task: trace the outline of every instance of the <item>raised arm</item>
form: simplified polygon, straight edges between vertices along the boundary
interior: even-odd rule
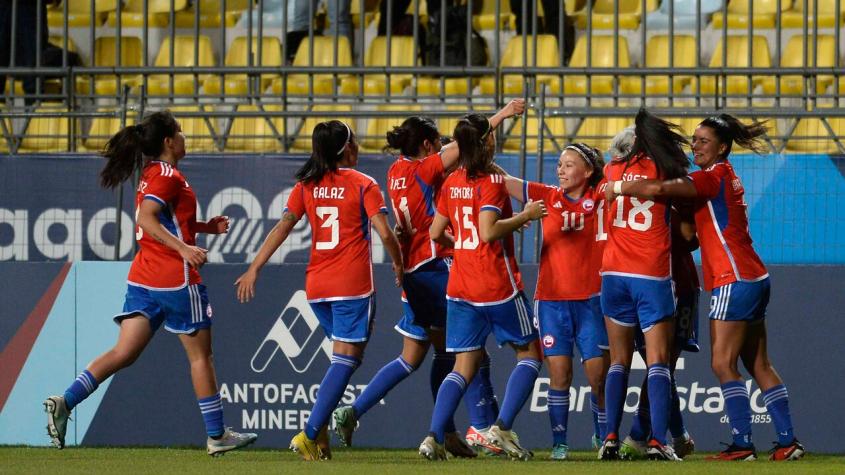
[[[499,219],[498,212],[490,210],[484,210],[480,212],[479,219],[479,232],[481,240],[488,243],[498,240],[515,231],[521,228],[530,221],[541,219],[548,215],[544,202],[540,200],[527,203],[521,212],[507,219]]]
[[[523,114],[525,107],[525,103],[524,99],[514,99],[489,119],[491,125],[493,129],[497,128],[504,120],[515,115]],[[450,170],[456,165],[459,157],[459,148],[457,142],[453,141],[441,149],[441,159],[445,169]]]
[[[238,278],[235,283],[237,287],[237,298],[242,303],[247,302],[255,296],[255,284],[260,270],[286,239],[300,218],[293,213],[287,211],[268,234],[247,271]]]

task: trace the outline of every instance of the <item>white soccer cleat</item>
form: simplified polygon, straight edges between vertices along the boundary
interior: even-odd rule
[[[425,458],[432,461],[447,460],[446,452],[444,446],[436,442],[433,436],[427,436],[419,447],[419,454]]]
[[[465,438],[468,445],[482,451],[488,455],[495,456],[501,455],[504,453],[501,448],[491,443],[488,436],[489,428],[481,430],[476,429],[474,426],[470,426],[467,431]]]
[[[651,439],[648,444],[647,455],[650,460],[674,461],[677,462],[683,461],[683,459],[679,458],[672,447],[668,445],[664,445],[654,439]]]
[[[48,415],[48,422],[47,429],[48,435],[51,439],[53,445],[59,449],[63,449],[65,445],[65,438],[67,427],[67,423],[70,418],[70,412],[68,410],[63,396],[50,396],[44,401],[45,411]]]
[[[233,431],[227,427],[222,436],[218,439],[214,439],[208,436],[207,443],[207,453],[212,456],[217,456],[229,451],[238,449],[254,443],[257,439],[257,434],[253,433],[239,433]]]
[[[520,446],[517,438],[515,438],[511,431],[502,429],[496,425],[492,425],[488,432],[488,438],[491,443],[499,447],[510,457],[516,460],[526,461],[534,457],[532,452]]]

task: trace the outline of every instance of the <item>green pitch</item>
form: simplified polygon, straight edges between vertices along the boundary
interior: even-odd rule
[[[276,451],[256,449],[233,452],[218,458],[209,457],[200,449],[124,448],[69,448],[61,451],[46,448],[0,447],[0,473],[66,474],[127,473],[183,474],[192,473],[276,473],[301,475],[309,473],[350,475],[355,474],[369,475],[427,473],[436,475],[478,473],[499,473],[493,470],[518,471],[522,473],[541,474],[560,474],[563,470],[576,473],[681,474],[717,473],[721,475],[755,473],[767,474],[782,473],[845,474],[845,457],[810,454],[799,462],[775,463],[762,459],[752,462],[715,463],[703,461],[703,455],[694,455],[679,464],[666,462],[624,462],[604,463],[596,461],[594,453],[576,452],[570,462],[551,462],[545,450],[537,453],[533,461],[522,463],[487,457],[470,460],[452,460],[436,463],[421,459],[414,450],[386,450],[336,449],[333,461],[313,463],[301,462],[297,456],[289,451]]]

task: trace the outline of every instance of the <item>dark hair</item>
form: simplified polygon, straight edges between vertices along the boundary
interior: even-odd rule
[[[495,169],[492,165],[492,157],[494,150],[486,144],[487,136],[492,132],[492,127],[489,121],[483,114],[468,114],[457,123],[453,135],[458,144],[459,150],[459,163],[466,171],[468,177],[475,178],[480,174],[496,173]]]
[[[100,174],[100,184],[106,188],[114,188],[131,176],[134,170],[143,164],[144,157],[159,157],[163,150],[165,138],[174,138],[178,130],[178,123],[168,109],[148,115],[138,124],[125,127],[109,139],[101,153],[103,157],[107,158],[107,162]]]
[[[340,120],[330,120],[316,125],[312,133],[312,154],[303,166],[296,172],[296,178],[300,181],[305,183],[318,181],[328,172],[336,170],[338,164],[343,158],[343,153],[348,144],[352,142],[354,135],[350,127]]]
[[[603,177],[604,160],[600,151],[599,150],[584,143],[577,142],[567,145],[564,151],[568,150],[572,150],[579,154],[587,163],[593,171],[587,183],[589,187],[594,187],[600,182]]]
[[[404,120],[400,126],[394,128],[386,134],[387,142],[390,148],[400,151],[402,155],[409,157],[414,157],[419,153],[424,141],[427,140],[433,144],[439,138],[440,134],[433,120],[427,117],[413,116]]]
[[[685,176],[689,167],[689,160],[683,148],[689,145],[688,140],[678,133],[680,129],[678,125],[667,122],[648,112],[645,108],[641,108],[635,119],[635,138],[632,148],[622,160],[630,163],[631,159],[644,155],[653,160],[662,178],[669,179]]]
[[[742,147],[753,151],[756,153],[761,154],[766,151],[766,147],[759,138],[767,133],[767,128],[764,122],[755,122],[749,125],[745,125],[736,118],[728,114],[720,114],[719,116],[715,116],[704,119],[699,125],[708,127],[713,129],[720,142],[726,145],[726,152],[721,156],[725,157],[730,154],[733,142],[735,142]]]

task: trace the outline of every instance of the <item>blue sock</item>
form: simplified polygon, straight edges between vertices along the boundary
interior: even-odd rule
[[[569,411],[570,397],[569,389],[558,390],[550,388],[548,392],[548,408],[553,438],[553,445],[566,444],[567,440],[568,415]]]
[[[489,427],[495,423],[498,418],[499,412],[499,405],[491,379],[491,360],[485,350],[485,355],[481,363],[477,376],[481,381],[486,403],[485,407],[486,417],[486,422],[483,427]]]
[[[667,434],[672,401],[671,390],[671,373],[668,365],[664,364],[655,364],[648,367],[648,383],[649,405],[651,416],[652,438],[656,440],[663,445],[667,444],[666,434]]]
[[[332,354],[331,363],[319,387],[316,400],[304,430],[309,439],[315,440],[321,429],[328,421],[331,413],[336,407],[342,396],[352,375],[360,363],[359,359],[346,355]]]
[[[440,387],[436,399],[430,427],[430,433],[438,443],[443,444],[444,442],[448,424],[452,421],[454,414],[467,386],[466,380],[458,372],[451,372],[444,380]]]
[[[504,399],[502,405],[497,421],[497,425],[504,430],[510,430],[518,413],[525,403],[533,390],[535,381],[538,375],[541,364],[539,360],[526,358],[519,361],[510,375],[506,388]]]
[[[492,390],[489,375],[490,362],[489,356],[485,354],[478,371],[473,379],[469,384],[463,399],[469,415],[469,424],[479,431],[485,429],[495,422],[495,415],[493,415],[491,420],[491,405],[496,403],[490,400],[488,394]]]
[[[220,437],[224,433],[222,400],[219,393],[205,398],[198,399],[198,404],[202,414],[208,436],[214,438]]]
[[[767,410],[771,416],[777,432],[778,440],[778,445],[785,446],[791,444],[794,440],[793,428],[790,414],[787,389],[783,384],[772,387],[763,393],[763,397]]]
[[[84,400],[98,388],[99,384],[92,374],[87,369],[82,372],[66,390],[64,394],[65,401],[68,411],[72,410],[77,405]]]
[[[600,440],[604,440],[607,434],[607,415],[605,409],[599,406],[597,396],[591,393],[590,401],[591,405],[591,410],[593,415],[594,429],[594,434],[599,437]]]
[[[750,398],[745,385],[742,381],[733,381],[721,385],[722,394],[725,404],[725,408],[729,418],[733,437],[733,443],[741,447],[746,448],[752,446]]]
[[[686,433],[683,417],[680,408],[680,398],[677,390],[677,386],[674,377],[672,379],[671,391],[672,397],[672,403],[669,421],[669,430],[673,438],[678,438],[683,437]]]
[[[641,442],[646,442],[651,431],[650,411],[648,405],[645,405],[640,402],[635,413],[629,435],[633,440]]]
[[[400,356],[395,359],[381,368],[371,380],[365,389],[352,405],[356,418],[359,418],[385,397],[387,393],[413,372],[416,368],[412,366]]]
[[[440,353],[435,350],[434,357],[431,368],[430,375],[430,386],[433,399],[436,400],[439,389],[446,376],[451,372],[454,367],[455,359],[455,353]],[[447,423],[445,428],[446,432],[455,432],[456,430],[453,417]]]
[[[605,406],[607,417],[607,433],[605,438],[611,434],[618,436],[624,409],[624,403],[627,395],[628,377],[628,371],[623,364],[614,364],[610,366],[606,379],[605,390]]]

